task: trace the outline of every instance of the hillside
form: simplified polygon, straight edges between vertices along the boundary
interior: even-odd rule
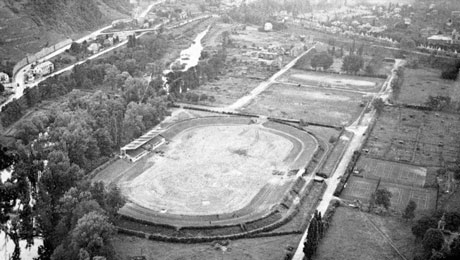
[[[95,29],[115,19],[122,18],[130,15],[131,7],[128,0],[16,0],[0,0],[0,56],[2,60],[18,61],[28,53],[33,53],[48,45],[52,45],[62,40],[70,37],[74,38],[83,32]]]

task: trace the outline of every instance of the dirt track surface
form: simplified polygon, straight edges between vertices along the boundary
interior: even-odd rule
[[[294,146],[290,141],[278,135],[265,130],[257,125],[245,125],[227,126],[207,126],[188,129],[177,136],[169,145],[164,157],[154,156],[155,164],[145,172],[128,183],[121,185],[123,192],[128,195],[130,200],[142,206],[170,213],[193,215],[219,214],[237,210],[247,204],[267,182],[274,185],[283,184],[285,180],[282,176],[273,175],[272,171],[287,171],[288,165],[284,161]]]
[[[123,193],[128,199],[127,205],[120,210],[121,214],[140,220],[177,226],[228,224],[233,224],[238,221],[247,221],[268,215],[281,200],[296,178],[296,170],[305,167],[312,157],[317,147],[316,140],[308,133],[287,125],[262,121],[251,124],[251,119],[242,117],[207,117],[181,121],[169,126],[162,136],[169,142],[156,149],[162,153],[153,152],[133,164],[122,159],[118,160],[99,173],[94,179],[119,185]]]

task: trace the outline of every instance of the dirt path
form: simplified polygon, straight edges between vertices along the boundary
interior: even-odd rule
[[[376,114],[375,109],[373,109],[367,113],[365,113],[356,120],[353,124],[346,128],[346,130],[351,132],[354,134],[343,156],[340,160],[340,162],[333,174],[326,182],[328,186],[317,209],[323,216],[334,196],[333,194],[351,159],[354,151],[359,150],[365,140],[364,134],[370,125]],[[303,249],[303,245],[308,233],[308,228],[304,233],[295,253],[293,260],[303,260],[304,256]],[[389,85],[395,73],[391,76],[383,85],[381,90],[377,96],[386,97],[391,93],[391,89]],[[401,60],[397,60],[393,68],[397,68],[405,63]]]
[[[255,88],[247,95],[241,98],[231,105],[227,107],[226,106],[226,110],[234,111],[242,107],[247,104],[258,95],[267,89],[271,84],[275,83],[277,78],[279,77],[294,66],[299,59],[308,53],[313,49],[316,47],[316,43],[315,45],[297,57],[289,63],[286,66],[276,73],[266,81],[262,82],[259,86]]]

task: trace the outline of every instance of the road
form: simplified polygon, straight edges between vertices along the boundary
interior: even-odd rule
[[[19,99],[24,93],[24,89],[27,87],[34,87],[44,80],[48,78],[61,73],[72,69],[76,65],[80,64],[84,62],[98,57],[127,43],[123,42],[119,44],[101,52],[82,61],[78,63],[42,78],[27,85],[24,81],[24,76],[26,72],[30,70],[31,64],[27,65],[19,70],[13,78],[14,94],[10,95],[7,101],[0,105],[0,110],[14,99]],[[111,25],[104,27],[99,29],[81,38],[76,40],[76,42],[81,43],[95,37],[111,27]],[[39,61],[42,62],[48,60],[64,52],[70,48],[70,44],[69,44],[44,57]],[[156,1],[149,5],[139,16],[139,18],[145,17],[151,10],[156,5],[164,3],[167,0],[159,0],[161,1]]]
[[[234,111],[242,107],[247,104],[258,95],[267,89],[271,84],[276,83],[276,79],[286,72],[288,70],[292,68],[299,59],[308,53],[317,46],[316,45],[316,44],[309,49],[303,53],[286,65],[286,66],[276,73],[266,81],[265,81],[260,84],[255,88],[247,95],[241,98],[231,105],[226,108],[225,110],[230,111]]]
[[[375,109],[372,109],[368,112],[363,114],[352,124],[348,127],[346,129],[354,134],[345,152],[332,176],[326,180],[327,188],[322,197],[321,201],[317,207],[317,209],[323,216],[326,211],[330,203],[334,198],[334,192],[341,179],[345,172],[347,167],[351,160],[353,153],[361,148],[364,143],[366,136],[364,135],[372,123],[376,115]],[[392,74],[382,86],[380,92],[375,95],[374,98],[378,97],[384,99],[388,99],[391,94],[391,88],[389,82],[391,82],[396,74],[394,71],[397,67],[404,65],[405,61],[401,60],[396,60]],[[304,243],[308,233],[308,228],[304,233],[295,253],[293,260],[303,260],[304,256],[303,249],[303,243]]]

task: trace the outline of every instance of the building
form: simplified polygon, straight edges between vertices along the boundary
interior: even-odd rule
[[[268,22],[264,24],[264,31],[272,31],[273,29],[273,24],[269,22]]]
[[[441,44],[452,44],[453,40],[451,36],[443,35],[434,35],[432,36],[427,38],[428,44],[434,44],[432,45]]]
[[[9,75],[3,72],[0,72],[0,83],[9,83],[10,80]]]
[[[96,42],[92,43],[87,47],[87,49],[88,51],[94,54],[98,52],[99,52],[99,50],[101,46],[99,43],[94,43]]]
[[[33,74],[38,75],[43,75],[41,76],[47,75],[53,72],[54,70],[54,65],[53,63],[49,61],[45,61],[45,62],[37,64],[32,70]]]

